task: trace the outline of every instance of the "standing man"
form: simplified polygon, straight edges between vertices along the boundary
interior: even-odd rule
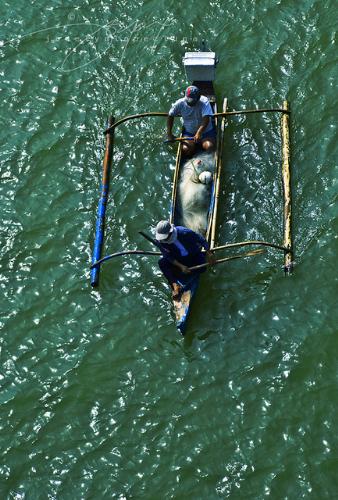
[[[212,262],[214,258],[212,252],[210,252],[208,242],[199,234],[189,229],[182,226],[175,226],[168,221],[162,220],[157,224],[156,231],[156,236],[162,255],[158,263],[161,270],[169,282],[172,289],[172,295],[174,300],[179,300],[182,290],[182,285],[189,277],[193,275],[189,268],[193,266],[205,263],[208,256],[208,262]],[[205,269],[194,271],[194,273],[202,273]],[[207,252],[202,252],[203,247]]]
[[[192,156],[195,150],[197,143],[200,143],[204,150],[210,152],[214,149],[216,141],[216,130],[211,117],[213,113],[210,103],[207,97],[201,95],[200,90],[195,86],[190,86],[186,89],[185,96],[174,103],[169,111],[169,115],[167,121],[167,130],[168,140],[173,140],[174,138],[172,131],[175,116],[181,116],[183,120],[184,130],[184,136],[192,137],[192,140],[184,141],[182,145],[183,153],[188,156]]]

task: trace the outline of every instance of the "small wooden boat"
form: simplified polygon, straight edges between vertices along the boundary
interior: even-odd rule
[[[212,183],[205,209],[203,224],[198,231],[209,243],[210,249],[218,250],[241,247],[250,245],[269,247],[284,252],[284,269],[286,274],[291,274],[293,266],[292,218],[291,187],[290,149],[289,134],[289,117],[290,113],[288,101],[284,101],[282,108],[227,111],[227,100],[223,98],[223,108],[221,113],[217,113],[216,97],[213,85],[215,73],[215,54],[211,52],[194,52],[185,54],[184,63],[188,79],[193,84],[199,87],[201,93],[209,98],[213,111],[217,135],[216,148],[211,157],[214,166]],[[284,238],[283,245],[257,240],[232,243],[216,247],[215,242],[216,228],[222,161],[224,134],[226,117],[236,115],[275,112],[282,113],[281,125],[282,137],[282,176],[284,203]],[[91,270],[91,286],[98,286],[100,264],[112,258],[128,254],[149,255],[160,255],[160,252],[153,252],[138,250],[116,252],[101,258],[102,247],[104,236],[105,212],[108,196],[110,171],[113,158],[113,143],[115,128],[129,120],[153,116],[167,118],[168,114],[164,112],[145,112],[122,118],[115,122],[112,117],[109,122],[109,127],[104,131],[107,137],[101,191],[98,207],[95,241],[93,251]],[[186,328],[192,301],[199,285],[199,274],[189,275],[190,280],[183,282],[183,292],[179,301],[174,301],[177,329],[184,335]],[[185,193],[184,189],[180,191],[180,180],[186,161],[182,154],[182,143],[179,141],[173,184],[170,217],[170,221],[176,225],[190,226],[182,221],[185,217],[187,210],[182,214],[182,204],[180,198],[180,192]],[[255,255],[262,252],[258,250],[221,259],[216,262],[219,263],[239,258]],[[141,231],[139,232],[154,245],[158,247],[158,242]],[[201,152],[197,151],[195,157]],[[196,227],[190,228],[196,231]]]
[[[224,129],[224,118],[218,121],[216,117],[214,125],[217,131],[216,147],[215,151],[211,153],[214,166],[213,178],[210,191],[210,199],[206,209],[205,226],[198,231],[208,242],[211,250],[215,245],[215,235],[217,210],[220,186],[221,165]],[[192,81],[192,85],[196,85],[200,90],[202,95],[208,97],[214,114],[217,113],[217,106],[216,97],[213,85],[213,77],[210,73],[210,68],[205,68],[203,61],[210,59],[215,61],[215,53],[199,52],[186,54],[185,59],[191,59],[191,56],[199,57],[202,61],[202,65],[198,68],[194,59],[193,75],[198,77]],[[198,288],[200,275],[196,274],[185,282],[180,284],[183,288],[183,292],[179,300],[174,300],[173,302],[176,319],[176,325],[181,334],[185,334],[187,322],[193,298]],[[179,191],[178,187],[182,171],[187,160],[182,154],[182,144],[180,141],[177,153],[173,184],[171,207],[170,218],[170,222],[176,225],[182,225],[182,217]],[[227,100],[223,100],[223,111],[226,112]],[[194,158],[198,156],[202,151],[200,147],[195,153]],[[188,78],[189,78],[189,67],[185,66]],[[210,75],[209,80],[204,77]],[[186,223],[185,227],[190,227]]]

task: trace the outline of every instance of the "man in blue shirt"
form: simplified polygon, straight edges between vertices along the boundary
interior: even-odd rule
[[[167,122],[167,130],[168,140],[173,140],[174,138],[172,131],[175,116],[181,116],[183,120],[184,130],[184,136],[191,137],[193,140],[184,141],[182,145],[184,155],[192,156],[195,150],[197,142],[201,144],[202,149],[210,152],[214,149],[216,140],[216,131],[211,116],[214,114],[207,96],[202,96],[197,86],[189,86],[186,90],[185,97],[178,100],[172,105],[169,111]]]
[[[206,256],[212,263],[213,255],[209,250],[208,242],[200,235],[190,229],[180,226],[175,226],[168,221],[161,221],[157,224],[156,231],[156,238],[163,256],[161,258],[158,263],[161,270],[171,285],[173,292],[173,299],[178,300],[182,291],[182,285],[191,277],[192,273],[189,268],[206,262]],[[193,272],[198,273],[205,271],[205,268]],[[202,252],[203,247],[207,252]]]

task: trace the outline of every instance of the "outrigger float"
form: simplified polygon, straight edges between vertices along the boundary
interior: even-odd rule
[[[200,232],[208,241],[210,248],[213,252],[249,246],[256,246],[262,248],[216,260],[215,264],[243,257],[247,257],[263,253],[262,247],[269,247],[282,251],[284,255],[284,268],[285,274],[291,274],[293,265],[291,178],[289,128],[289,120],[290,112],[288,102],[284,100],[282,108],[227,111],[227,98],[222,98],[222,112],[217,112],[217,101],[213,85],[215,77],[216,61],[215,52],[208,52],[192,52],[186,53],[183,62],[189,84],[196,85],[201,90],[201,94],[207,96],[213,109],[213,118],[217,131],[216,149],[213,155],[214,169],[209,202],[206,215],[206,225]],[[246,241],[216,246],[216,234],[218,210],[220,194],[224,140],[226,119],[240,114],[267,113],[275,112],[281,114],[282,164],[282,177],[284,204],[284,235],[282,244],[278,244],[257,240]],[[117,127],[130,120],[148,117],[167,117],[168,113],[158,112],[147,112],[139,114],[127,116],[115,122],[113,118],[109,118],[108,127],[105,131],[106,141],[103,169],[101,193],[98,206],[96,230],[92,260],[90,280],[93,287],[98,286],[100,269],[102,263],[112,258],[125,255],[160,255],[159,251],[150,251],[136,250],[124,251],[101,257],[104,238],[105,215],[109,190],[109,181],[113,157],[113,148],[114,134]],[[184,335],[192,301],[199,284],[199,275],[194,274],[189,281],[183,284],[183,292],[179,301],[173,301],[178,331]],[[170,214],[170,222],[179,225],[182,219],[178,186],[182,169],[186,160],[182,154],[182,141],[178,140],[178,146],[176,158],[176,165],[174,173]],[[141,232],[140,233],[157,247],[156,240]],[[197,150],[195,156],[201,152]],[[209,265],[203,263],[201,267]]]

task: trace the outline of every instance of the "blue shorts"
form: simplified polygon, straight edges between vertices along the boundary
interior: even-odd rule
[[[211,130],[203,133],[201,139],[203,140],[208,139],[212,139],[216,140],[217,132],[216,128],[214,126]],[[195,134],[187,132],[184,128],[183,132],[183,136],[190,137],[194,137]]]
[[[175,282],[180,282],[181,285],[183,285],[190,281],[192,277],[197,275],[206,271],[206,267],[195,271],[191,274],[184,274],[179,268],[163,257],[161,257],[158,262],[160,268],[162,272],[169,282],[171,284]],[[183,263],[189,267],[201,264],[203,264],[207,261],[204,253],[200,253],[194,256],[189,256],[189,260]]]

